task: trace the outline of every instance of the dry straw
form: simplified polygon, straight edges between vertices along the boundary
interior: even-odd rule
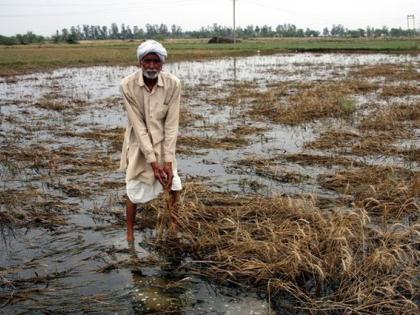
[[[352,97],[357,92],[366,92],[375,90],[376,86],[365,81],[342,80],[338,81],[326,81],[315,85],[311,83],[279,83],[272,86],[265,92],[261,92],[255,100],[253,105],[249,113],[252,116],[263,116],[274,122],[279,123],[294,125],[305,123],[318,119],[330,117],[336,118],[341,117],[350,117],[356,110],[356,104]]]
[[[320,176],[320,182],[322,186],[342,193],[354,195],[357,206],[365,208],[369,213],[377,215],[386,223],[389,219],[400,220],[406,218],[418,220],[420,212],[419,202],[420,188],[420,172],[412,171],[400,168],[376,166],[367,166],[365,167],[338,172],[333,175],[326,175]]]
[[[220,281],[255,287],[270,293],[270,301],[285,311],[291,304],[294,309],[304,309],[313,314],[415,314],[418,310],[417,302],[419,289],[419,224],[387,224],[381,227],[374,223],[363,208],[336,208],[328,211],[316,207],[314,198],[288,198],[238,197],[225,193],[211,193],[196,183],[187,183],[178,219],[181,226],[182,238],[175,240],[166,239],[157,245],[175,255],[189,253],[196,259],[187,265],[197,272]],[[154,207],[160,207],[155,202]]]

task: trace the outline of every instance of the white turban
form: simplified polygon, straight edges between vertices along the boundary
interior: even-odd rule
[[[144,56],[148,54],[153,53],[157,54],[162,62],[165,62],[165,60],[167,56],[167,52],[165,48],[158,42],[154,40],[147,40],[138,46],[137,50],[137,54],[138,60],[142,60]]]

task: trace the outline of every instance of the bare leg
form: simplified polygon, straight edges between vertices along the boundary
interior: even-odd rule
[[[181,191],[175,191],[171,190],[170,193],[170,197],[168,207],[170,212],[171,220],[170,232],[175,233],[178,231],[178,210],[180,197]]]
[[[126,205],[126,212],[127,232],[127,241],[131,242],[134,241],[134,226],[136,215],[136,204],[132,203],[127,196]]]

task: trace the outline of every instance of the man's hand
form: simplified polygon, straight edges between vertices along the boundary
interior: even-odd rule
[[[173,177],[173,175],[172,162],[165,162],[164,165],[163,170],[165,174],[166,178],[166,185],[164,185],[165,190],[166,189],[170,189],[172,185]]]
[[[153,168],[155,178],[159,181],[162,186],[165,187],[167,183],[167,179],[166,176],[167,176],[164,170],[164,167],[157,162],[156,161],[154,162],[151,163],[152,170]]]

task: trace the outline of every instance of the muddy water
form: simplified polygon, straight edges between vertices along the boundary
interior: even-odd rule
[[[135,246],[128,246],[125,240],[124,227],[120,224],[123,214],[124,174],[115,171],[120,153],[105,140],[80,137],[67,134],[124,127],[126,120],[119,96],[118,85],[121,78],[135,71],[135,67],[92,67],[80,69],[60,69],[50,73],[19,76],[12,80],[0,79],[1,131],[2,150],[14,145],[21,149],[38,150],[41,160],[55,150],[63,151],[71,147],[82,168],[85,160],[99,159],[110,160],[115,167],[105,167],[79,173],[72,164],[59,164],[57,173],[43,166],[28,168],[24,160],[11,159],[8,163],[2,163],[0,168],[3,191],[8,193],[30,189],[37,191],[37,198],[47,200],[57,198],[68,207],[61,212],[66,224],[52,226],[17,228],[10,224],[1,224],[0,291],[0,312],[10,313],[78,313],[82,312],[124,314],[171,311],[187,314],[274,314],[263,296],[249,289],[241,290],[210,283],[191,273],[184,267],[191,263],[188,259],[174,261],[154,251],[153,246],[154,230],[138,231]],[[281,81],[309,82],[344,77],[353,67],[381,64],[412,64],[418,68],[420,60],[419,56],[374,54],[370,55],[347,54],[288,54],[273,56],[260,56],[199,62],[185,62],[165,65],[166,70],[180,77],[188,94],[184,99],[183,105],[188,111],[202,116],[181,126],[180,135],[220,138],[230,135],[235,127],[246,125],[262,127],[264,131],[247,137],[249,144],[233,150],[196,148],[192,154],[179,154],[179,166],[181,177],[202,177],[207,184],[217,190],[239,192],[256,191],[265,195],[311,193],[330,196],[335,194],[318,186],[315,179],[317,175],[337,169],[308,166],[282,161],[273,172],[297,174],[307,179],[303,181],[281,180],[255,172],[251,167],[238,167],[237,161],[252,156],[268,158],[278,154],[312,152],[303,149],[304,143],[315,138],[324,125],[335,125],[339,128],[347,127],[348,122],[323,120],[296,127],[273,124],[267,121],[252,121],[242,115],[248,105],[214,104],[214,98],[223,98],[236,83],[251,82],[258,90],[264,90],[271,83]],[[365,162],[398,165],[405,162],[392,157],[362,157]],[[30,202],[20,201],[15,204],[1,203],[1,211],[17,211],[30,208]],[[46,100],[65,104],[65,109],[60,111],[35,105]],[[360,107],[369,103],[371,98],[362,95],[357,98]],[[112,189],[101,184],[105,182],[117,184]],[[61,189],[71,185],[72,191]]]

